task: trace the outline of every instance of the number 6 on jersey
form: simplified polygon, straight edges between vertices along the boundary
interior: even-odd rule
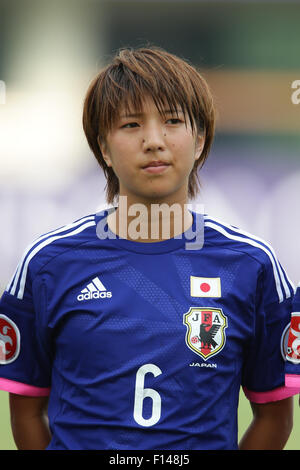
[[[145,375],[149,373],[153,374],[155,378],[162,373],[159,367],[153,364],[145,364],[138,369],[136,376],[135,392],[134,411],[133,416],[135,421],[140,425],[146,427],[152,426],[158,422],[161,416],[161,398],[159,394],[156,390],[149,388],[144,388]],[[143,418],[143,400],[147,397],[152,399],[152,412],[151,416],[147,419]]]

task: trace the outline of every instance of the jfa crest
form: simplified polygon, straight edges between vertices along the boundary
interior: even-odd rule
[[[219,353],[224,347],[226,340],[225,330],[227,326],[227,318],[219,308],[213,308],[191,307],[188,312],[184,314],[183,323],[187,326],[186,341],[187,346],[194,352],[199,355],[205,360]]]

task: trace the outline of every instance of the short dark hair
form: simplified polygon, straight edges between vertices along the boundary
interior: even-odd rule
[[[135,49],[131,48],[121,48],[111,62],[100,71],[90,84],[85,97],[83,109],[83,127],[88,143],[98,162],[103,170],[107,181],[106,188],[106,198],[108,203],[112,203],[119,194],[119,181],[112,168],[107,166],[98,143],[98,137],[102,143],[117,120],[121,104],[128,109],[133,109],[140,113],[144,99],[147,95],[152,98],[159,112],[163,115],[164,104],[168,104],[169,109],[175,112],[179,105],[191,124],[193,132],[204,133],[205,137],[205,144],[200,158],[196,160],[189,178],[188,196],[193,199],[199,191],[197,170],[202,167],[208,156],[213,140],[215,129],[215,111],[212,94],[207,83],[196,67],[191,65],[185,60],[160,48],[152,46]]]

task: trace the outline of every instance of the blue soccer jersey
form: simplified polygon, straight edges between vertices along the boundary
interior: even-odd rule
[[[239,229],[193,212],[193,226],[181,236],[160,242],[144,243],[113,236],[107,225],[107,210],[86,217],[40,237],[28,247],[0,302],[0,387],[10,392],[34,396],[49,395],[49,420],[52,436],[48,449],[177,449],[237,449],[237,413],[240,385],[251,402],[261,403],[283,399],[293,393],[285,385],[285,363],[282,348],[282,336],[289,321],[294,290],[271,247],[261,240]]]
[[[286,357],[286,385],[289,387],[293,387],[297,389],[300,394],[300,284],[299,284],[294,297],[293,302],[293,311],[291,316],[291,320],[287,335],[287,343],[286,348],[287,352]]]

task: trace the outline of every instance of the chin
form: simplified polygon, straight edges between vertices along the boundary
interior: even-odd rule
[[[158,191],[160,190],[155,191],[153,190],[148,192],[142,192],[144,193],[139,196],[142,198],[151,202],[155,203],[172,201],[172,203],[176,202],[176,196],[175,198],[176,192],[163,190]]]
[[[146,204],[150,202],[155,203],[159,203],[168,202],[172,203],[183,200],[186,193],[187,196],[188,189],[186,184],[171,184],[170,178],[169,180],[165,179],[166,180],[148,182],[142,186],[140,181],[139,185],[128,187],[129,193],[139,202],[144,200]]]

